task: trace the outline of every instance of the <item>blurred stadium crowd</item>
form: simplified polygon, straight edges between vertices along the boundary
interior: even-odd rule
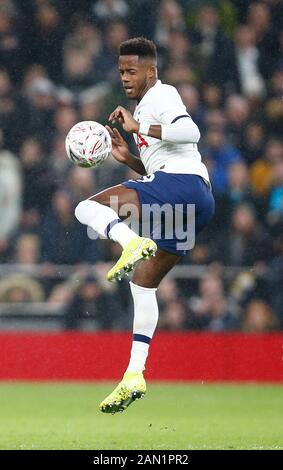
[[[189,112],[201,130],[200,150],[210,171],[216,203],[216,212],[213,223],[198,239],[196,246],[182,262],[182,270],[204,265],[200,276],[167,277],[161,284],[158,295],[161,308],[160,327],[168,330],[191,329],[214,331],[269,331],[283,328],[283,97],[283,6],[280,0],[249,1],[143,0],[25,0],[0,0],[0,259],[1,271],[0,290],[1,316],[9,304],[41,304],[64,307],[62,328],[85,328],[84,319],[88,319],[87,328],[129,329],[132,316],[132,304],[127,283],[107,285],[103,277],[120,252],[120,247],[108,241],[93,241],[74,217],[74,207],[81,200],[105,188],[136,176],[134,172],[110,158],[96,171],[75,167],[66,158],[64,142],[68,130],[79,120],[96,120],[105,125],[109,113],[119,104],[129,107],[120,85],[117,67],[117,55],[119,43],[130,37],[143,35],[154,40],[158,46],[160,79],[177,87]],[[72,267],[62,276],[58,264]]]

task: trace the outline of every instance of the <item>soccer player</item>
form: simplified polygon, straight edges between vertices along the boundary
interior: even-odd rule
[[[74,213],[80,222],[91,227],[102,237],[106,237],[121,244],[123,249],[121,257],[107,275],[109,281],[120,279],[134,269],[132,280],[130,286],[134,304],[133,338],[130,361],[122,380],[112,393],[100,405],[100,411],[112,414],[123,411],[136,399],[143,397],[146,392],[146,384],[143,376],[150,343],[158,321],[158,307],[156,297],[156,290],[162,279],[171,269],[188,251],[181,242],[182,237],[177,236],[176,220],[172,236],[163,232],[168,219],[180,212],[181,206],[182,218],[181,226],[184,234],[192,226],[197,234],[208,224],[214,212],[214,200],[211,190],[208,173],[197,147],[200,136],[199,128],[192,120],[175,88],[158,80],[156,47],[152,41],[140,37],[125,41],[120,45],[119,70],[123,87],[128,98],[137,102],[134,115],[120,105],[110,114],[109,121],[113,124],[120,123],[125,131],[133,134],[140,153],[139,158],[130,153],[128,146],[117,129],[106,126],[112,138],[112,153],[115,159],[127,165],[138,173],[144,176],[107,189],[78,204]],[[129,203],[136,209],[143,223],[143,208],[168,206],[172,209],[155,226],[153,210],[153,227],[149,237],[140,236],[127,225],[119,216],[120,210],[124,205]],[[118,209],[114,210],[111,206],[111,198],[118,202]],[[187,205],[194,205],[194,213],[187,211]]]

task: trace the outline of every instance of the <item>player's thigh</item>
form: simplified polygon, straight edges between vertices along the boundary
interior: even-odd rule
[[[124,206],[125,212],[131,211],[131,205],[135,208],[140,218],[141,214],[141,208],[139,199],[136,189],[128,188],[120,184],[115,186],[108,188],[100,192],[89,198],[89,200],[92,200],[113,208],[115,210],[121,210]],[[122,216],[126,217],[126,214],[122,214]]]
[[[159,284],[165,275],[179,262],[182,257],[165,251],[158,248],[156,255],[148,260],[143,260],[139,262],[135,269],[132,280],[133,283],[142,287],[153,288],[157,288]]]

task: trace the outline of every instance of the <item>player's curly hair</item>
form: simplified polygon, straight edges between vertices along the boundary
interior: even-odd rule
[[[143,37],[137,37],[125,41],[120,44],[119,51],[120,55],[136,55],[140,57],[148,57],[156,59],[157,55],[156,47],[153,41],[147,39]]]

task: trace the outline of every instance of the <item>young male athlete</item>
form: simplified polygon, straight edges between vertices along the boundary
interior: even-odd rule
[[[172,209],[170,217],[176,213],[176,207],[183,208],[182,228],[186,229],[194,223],[196,234],[207,225],[214,212],[214,201],[211,191],[208,173],[197,148],[200,135],[198,128],[189,115],[177,90],[173,87],[162,83],[157,77],[157,59],[156,48],[153,42],[144,38],[134,38],[120,44],[119,71],[123,87],[128,98],[137,102],[134,115],[119,105],[111,114],[109,119],[112,124],[119,122],[125,131],[133,134],[140,153],[140,159],[130,153],[128,146],[117,129],[106,126],[112,138],[112,153],[115,159],[127,165],[141,175],[147,175],[135,180],[130,180],[116,186],[109,188],[82,202],[76,207],[75,214],[80,222],[91,227],[100,235],[120,243],[123,249],[121,257],[107,275],[109,281],[120,279],[134,268],[134,272],[130,286],[134,304],[134,315],[133,338],[130,361],[122,380],[116,388],[100,405],[100,411],[113,414],[124,410],[136,399],[144,396],[146,392],[146,385],[143,375],[150,343],[158,321],[158,307],[156,297],[156,290],[162,279],[187,251],[175,235],[168,237],[164,233],[153,228],[150,238],[137,235],[119,216],[119,212],[123,205],[131,203],[141,218],[143,207],[169,205]],[[188,204],[195,206],[194,221],[189,217],[186,208]],[[118,203],[118,212],[111,208],[111,200],[114,196]],[[167,215],[160,223],[163,228]]]

